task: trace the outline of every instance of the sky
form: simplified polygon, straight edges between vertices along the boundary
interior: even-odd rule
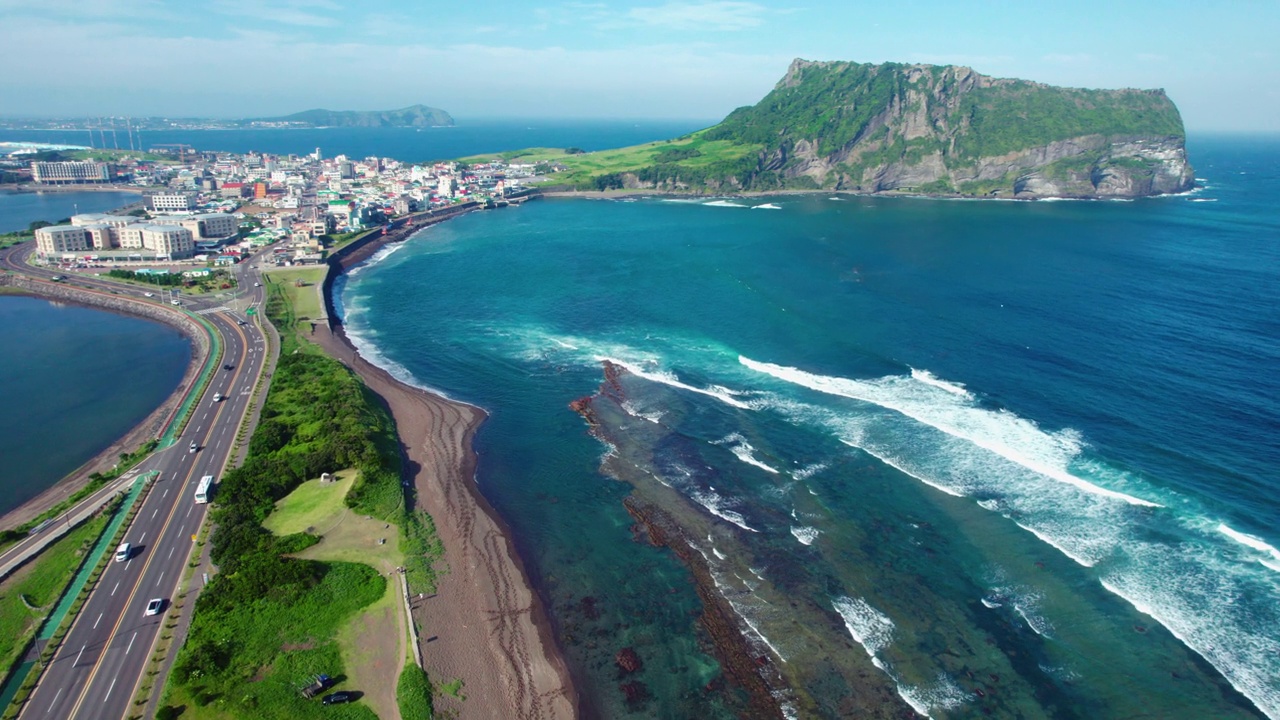
[[[421,103],[445,109],[456,117],[719,119],[738,106],[754,104],[781,78],[792,59],[963,64],[985,74],[1068,86],[1164,88],[1179,107],[1189,131],[1280,131],[1280,3],[1275,0],[1056,2],[936,2],[921,0],[636,0],[611,2],[344,0],[0,0],[0,116],[130,116],[243,117],[280,115],[307,109],[390,109]]]

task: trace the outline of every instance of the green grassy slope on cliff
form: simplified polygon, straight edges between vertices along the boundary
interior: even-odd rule
[[[907,168],[932,164],[920,177],[898,183],[944,192],[953,191],[950,170],[974,167],[984,160],[1045,148],[1053,143],[1087,137],[1093,163],[1103,159],[1111,141],[1148,138],[1175,139],[1179,144],[1186,135],[1177,108],[1161,90],[1096,90],[1054,87],[1026,81],[988,78],[964,67],[891,63],[811,62],[796,60],[778,85],[755,105],[736,109],[718,125],[673,141],[580,155],[546,150],[508,153],[504,158],[560,164],[568,169],[553,176],[553,184],[596,190],[629,187],[702,191],[800,189],[832,186],[859,188],[887,167]],[[1040,164],[1057,162],[1057,156],[1041,159]]]

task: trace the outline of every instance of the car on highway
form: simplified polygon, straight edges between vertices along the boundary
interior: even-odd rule
[[[226,397],[219,393],[215,393],[213,397],[213,401],[216,402],[220,402],[224,400],[225,398]]]
[[[131,546],[129,542],[122,542],[118,547],[114,557],[114,562],[122,562],[128,560],[131,554],[132,550]]]
[[[346,691],[339,691],[324,696],[322,699],[322,704],[329,705],[341,704],[351,702],[356,699],[354,693]]]
[[[229,371],[233,369],[234,369],[234,365],[230,364],[224,364],[222,369]]]
[[[190,453],[194,453],[197,451],[198,447],[197,443],[193,441],[192,441],[189,446],[189,451]]]
[[[145,616],[151,616],[158,615],[162,610],[165,602],[163,598],[153,598],[147,603],[145,611]]]
[[[261,283],[259,282],[255,282],[254,285],[254,287],[260,287],[261,285]]]
[[[154,297],[156,295],[152,292],[145,292],[144,295],[145,297],[150,298]]]
[[[175,306],[179,306],[181,305],[181,301],[174,299],[176,300],[171,300],[170,303]]]

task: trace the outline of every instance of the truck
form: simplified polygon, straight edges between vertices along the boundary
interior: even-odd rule
[[[326,690],[333,682],[331,678],[326,674],[321,674],[313,677],[312,682],[306,686],[300,691],[305,698],[312,698]]]

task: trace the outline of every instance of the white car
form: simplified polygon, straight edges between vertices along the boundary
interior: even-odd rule
[[[164,607],[164,598],[152,598],[147,604],[145,611],[145,616],[151,616],[158,615]]]
[[[155,296],[155,294],[151,292],[146,292],[145,291],[144,296],[148,298],[151,298]]]
[[[216,402],[220,402],[226,398],[222,395],[218,393],[216,393],[213,397],[213,401]]]
[[[122,542],[118,547],[114,557],[115,562],[123,562],[128,560],[131,554],[132,550],[130,543],[126,542]]]

